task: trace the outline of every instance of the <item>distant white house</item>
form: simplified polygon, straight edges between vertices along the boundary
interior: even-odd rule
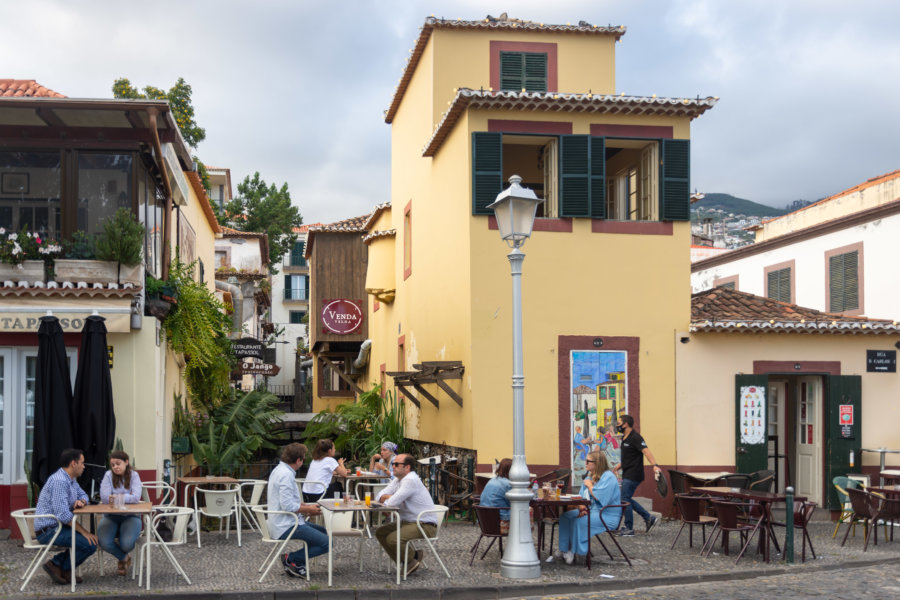
[[[722,286],[822,311],[879,318],[900,319],[900,283],[895,275],[897,258],[900,254],[900,170],[866,180],[856,186],[786,215],[765,221],[758,226],[755,243],[692,263],[691,287],[694,293]]]

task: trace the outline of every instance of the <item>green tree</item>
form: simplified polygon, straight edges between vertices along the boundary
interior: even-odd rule
[[[144,87],[142,91],[137,90],[127,78],[119,78],[114,83],[112,89],[114,98],[129,99],[157,99],[168,100],[171,109],[183,137],[190,147],[195,149],[206,137],[205,130],[198,125],[194,117],[195,113],[191,98],[192,88],[180,77],[168,92],[150,85]]]
[[[302,224],[302,217],[297,207],[292,205],[287,182],[278,189],[274,183],[268,186],[257,171],[252,178],[248,175],[237,187],[238,195],[223,210],[219,216],[220,223],[241,231],[266,233],[268,236],[270,272],[277,273],[281,257],[291,250],[298,237],[293,230]]]

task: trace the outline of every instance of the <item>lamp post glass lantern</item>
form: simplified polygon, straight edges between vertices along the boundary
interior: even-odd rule
[[[521,278],[524,255],[519,248],[531,235],[537,208],[541,201],[532,190],[520,186],[522,178],[515,174],[510,179],[510,186],[499,194],[494,202],[488,207],[494,210],[501,236],[512,249],[508,254],[513,284],[513,370],[512,381],[513,403],[513,461],[509,475],[511,489],[506,495],[510,502],[510,522],[507,548],[501,560],[501,575],[508,578],[521,579],[535,579],[541,576],[540,562],[536,552],[530,526],[529,507],[532,495],[529,489],[529,470],[526,463],[524,437],[524,384],[523,363]]]

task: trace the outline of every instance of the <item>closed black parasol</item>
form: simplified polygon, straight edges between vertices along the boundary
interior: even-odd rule
[[[80,482],[84,489],[91,490],[90,480],[102,478],[109,453],[114,445],[116,424],[107,348],[107,330],[102,316],[92,316],[87,318],[83,329],[76,376],[73,406],[73,421],[76,446],[84,451],[85,463],[99,467],[87,467]]]
[[[62,329],[56,316],[41,317],[38,333],[37,371],[35,375],[34,428],[32,463],[32,481],[42,487],[49,476],[59,468],[59,459],[63,450],[74,446],[74,435],[72,415],[73,398],[68,360],[66,354]]]

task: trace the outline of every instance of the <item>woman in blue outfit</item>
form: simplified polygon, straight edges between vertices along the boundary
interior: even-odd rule
[[[118,559],[117,574],[124,576],[131,562],[129,554],[133,549],[141,532],[141,517],[135,514],[106,514],[98,524],[97,537],[101,548]],[[114,494],[124,494],[124,504],[133,504],[142,501],[142,484],[137,472],[130,466],[128,454],[123,451],[117,450],[111,453],[110,458],[111,469],[106,472],[101,482],[100,497],[102,503],[112,503]]]
[[[509,526],[509,511],[510,503],[505,494],[511,489],[511,484],[508,478],[512,463],[512,459],[504,458],[499,463],[495,477],[488,482],[481,494],[480,499],[480,505],[487,507],[500,507],[501,533],[507,533]]]
[[[603,506],[620,503],[620,490],[617,478],[610,469],[604,453],[595,451],[589,453],[585,461],[587,473],[580,491],[580,496],[590,500],[590,525],[592,533],[598,533],[604,530],[599,511]],[[565,512],[559,519],[559,549],[567,564],[572,564],[576,555],[586,555],[588,551],[588,507],[581,507]],[[610,508],[603,512],[603,522],[611,529],[617,528],[621,519],[621,508]]]

